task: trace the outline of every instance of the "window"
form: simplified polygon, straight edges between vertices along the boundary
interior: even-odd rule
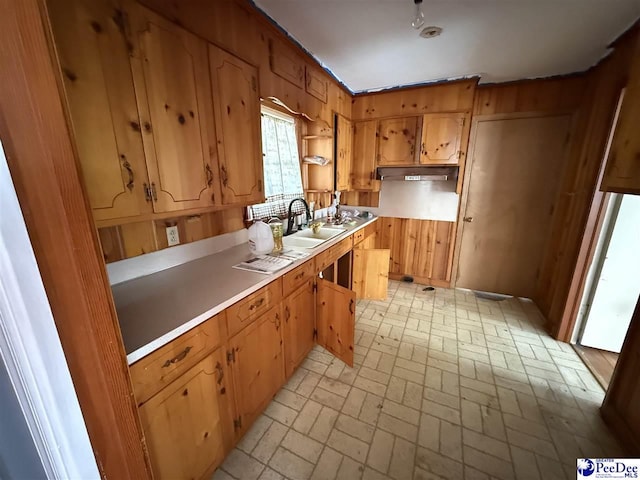
[[[266,220],[272,217],[284,218],[287,214],[289,204],[293,199],[303,197],[303,189],[298,146],[295,120],[291,117],[272,109],[262,106],[261,115],[262,143],[264,174],[264,182],[266,202],[249,207],[250,218]],[[302,213],[301,206],[296,203],[296,214]]]

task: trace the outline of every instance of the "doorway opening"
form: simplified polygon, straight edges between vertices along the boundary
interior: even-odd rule
[[[635,195],[610,194],[606,212],[593,259],[590,266],[573,336],[576,350],[604,388],[607,388],[612,375],[640,293],[640,278],[637,274],[640,269],[640,256],[637,251],[638,239],[640,239],[640,197]]]

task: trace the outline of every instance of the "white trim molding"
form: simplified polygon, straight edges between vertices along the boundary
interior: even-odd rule
[[[0,146],[0,355],[5,364],[12,385],[26,421],[47,478],[91,479],[100,477],[84,421],[35,258],[1,145]]]

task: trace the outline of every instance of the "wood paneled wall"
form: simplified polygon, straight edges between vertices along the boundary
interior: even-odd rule
[[[377,248],[390,249],[390,278],[399,279],[406,275],[412,276],[415,282],[444,287],[448,287],[451,276],[451,270],[454,240],[456,228],[455,222],[450,222],[382,217],[379,221],[379,228]]]
[[[239,230],[245,228],[243,213],[244,207],[234,207],[228,209],[195,215],[175,217],[161,220],[151,220],[101,228],[98,230],[105,262],[109,263],[167,248],[169,247],[166,235],[166,227],[177,225],[181,244],[190,243],[196,241]]]
[[[503,84],[479,85],[476,90],[472,115],[474,119],[484,116],[511,115],[515,118],[531,115],[561,114],[566,113],[575,115],[582,107],[588,81],[586,75],[581,74],[570,76],[545,79],[520,81]],[[462,232],[460,228],[456,240],[456,251],[454,261],[454,283],[458,272],[459,253]],[[570,135],[575,139],[575,121]],[[459,212],[460,218],[464,212],[464,205],[462,205]],[[568,160],[569,165],[574,163],[573,157]],[[467,198],[463,190],[462,202]],[[542,258],[546,258],[547,254],[543,253]],[[469,186],[463,186],[464,191]],[[559,203],[558,197],[555,203]],[[462,217],[457,220],[462,221]]]
[[[472,109],[478,79],[471,79],[452,82],[414,87],[376,93],[357,95],[353,98],[352,120],[363,120],[380,118],[419,115],[429,113],[456,112],[466,112]]]
[[[341,203],[345,205],[360,206],[375,207],[379,207],[379,198],[380,192],[360,191],[351,191],[349,192],[343,192],[341,196]]]
[[[473,116],[482,115],[509,114],[536,112],[570,112],[578,110],[582,104],[587,83],[586,75],[576,75],[572,76],[546,79],[514,82],[505,84],[487,85],[481,85],[476,90],[473,112]]]
[[[604,419],[614,431],[617,437],[630,455],[637,457],[640,453],[640,382],[637,377],[640,370],[640,299],[639,299],[612,378],[601,411]]]
[[[126,358],[106,272],[99,253],[99,244],[77,163],[72,137],[63,108],[57,69],[52,61],[44,2],[36,0],[1,0],[0,5],[0,42],[3,51],[0,60],[0,136],[38,266],[76,392],[101,479],[148,479],[152,478],[127,366]]]
[[[581,292],[573,290],[570,296],[571,285],[576,268],[581,244],[584,237],[590,210],[598,190],[597,180],[604,161],[604,153],[619,95],[625,83],[631,56],[631,49],[628,42],[622,42],[612,55],[587,75],[584,87],[584,99],[576,113],[576,122],[569,161],[564,173],[553,219],[551,235],[539,276],[535,301],[547,319],[550,333],[564,341],[569,341],[573,324],[568,319],[571,301],[575,302]]]

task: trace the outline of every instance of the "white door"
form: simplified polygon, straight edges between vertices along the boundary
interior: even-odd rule
[[[586,323],[580,342],[582,345],[619,353],[621,349],[632,315],[640,294],[640,240],[640,196],[632,195],[623,195],[617,216],[612,223],[611,235],[608,243],[603,250],[604,259],[599,276],[594,282],[595,288],[591,305],[587,314]]]

